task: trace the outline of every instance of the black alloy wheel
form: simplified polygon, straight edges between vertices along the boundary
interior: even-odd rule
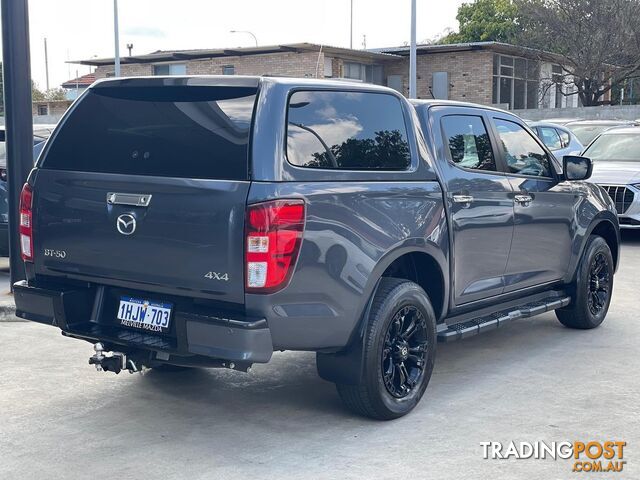
[[[568,286],[568,290],[571,294],[571,303],[566,307],[555,311],[558,320],[567,327],[578,329],[590,329],[595,328],[603,322],[608,312],[613,291],[615,263],[609,246],[603,237],[592,235],[587,240],[574,282]]]
[[[593,315],[599,315],[607,305],[609,299],[611,278],[608,262],[603,252],[599,252],[592,259],[589,275],[589,281],[587,286],[588,290],[588,305],[590,310]]]
[[[414,306],[405,306],[396,313],[390,323],[385,336],[384,347],[382,353],[382,372],[385,386],[388,392],[396,398],[403,398],[410,394],[415,385],[419,383],[423,374],[426,361],[428,345],[426,320],[420,311]]]
[[[346,406],[351,410],[361,415],[380,420],[390,420],[407,414],[418,404],[426,389],[433,371],[436,349],[436,317],[428,295],[418,284],[404,279],[383,277],[374,296],[361,340],[362,344],[362,375],[358,383],[336,383],[337,390]],[[353,368],[350,363],[345,363],[345,368]]]

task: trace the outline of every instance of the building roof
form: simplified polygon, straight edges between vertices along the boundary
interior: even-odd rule
[[[464,51],[487,50],[499,53],[516,56],[542,58],[554,61],[559,61],[564,58],[554,53],[505,43],[492,41],[476,42],[445,44],[429,44],[417,45],[416,49],[418,55],[457,52]],[[368,50],[374,52],[391,54],[401,56],[408,56],[410,53],[410,46],[401,46],[399,47],[390,47]]]
[[[213,49],[177,50],[159,50],[148,54],[131,56],[124,56],[120,58],[120,64],[130,64],[149,63],[192,60],[233,56],[243,56],[293,52],[297,53],[308,52],[323,52],[329,54],[364,58],[372,60],[386,60],[400,57],[398,55],[388,52],[365,50],[360,50],[309,43],[296,43],[270,46]],[[83,60],[69,61],[68,63],[96,66],[111,65],[116,61],[112,58],[95,58]]]
[[[85,88],[93,84],[96,80],[96,76],[93,72],[67,81],[62,84],[62,88],[70,89],[79,88]]]

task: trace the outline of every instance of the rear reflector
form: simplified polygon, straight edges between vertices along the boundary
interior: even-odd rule
[[[276,200],[248,206],[246,218],[246,250],[245,254],[246,264],[246,291],[256,293],[271,293],[285,287],[292,275],[298,255],[304,230],[305,212],[305,206],[303,200]]]
[[[33,216],[32,211],[33,195],[32,188],[28,183],[23,186],[20,197],[19,210],[19,228],[21,251],[23,261],[33,262]]]

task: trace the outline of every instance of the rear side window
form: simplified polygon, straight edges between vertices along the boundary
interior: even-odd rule
[[[175,86],[154,87],[103,87],[92,89],[78,104],[55,137],[40,167],[51,169],[138,175],[195,178],[241,180],[248,179],[248,148],[252,115],[257,88],[238,87]]]
[[[544,144],[551,150],[557,150],[563,148],[562,143],[559,135],[556,129],[549,127],[539,127],[540,134]]]
[[[405,170],[410,166],[411,160],[407,133],[402,106],[397,97],[386,94],[346,92],[312,91],[299,91],[291,94],[288,109],[287,144],[287,155],[289,162],[296,166],[312,168],[353,170]]]
[[[559,129],[557,129],[557,131],[561,139],[562,144],[562,148],[567,148],[570,144],[570,137],[569,133],[563,130]]]
[[[451,159],[457,166],[472,169],[488,171],[496,171],[496,163],[488,133],[484,123],[482,117],[469,115],[450,115],[442,118],[442,126],[450,153]]]

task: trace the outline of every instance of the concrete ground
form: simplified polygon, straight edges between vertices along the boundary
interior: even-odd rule
[[[640,479],[640,372],[637,274],[640,270],[640,232],[625,237],[613,304],[606,322],[594,331],[572,331],[561,326],[552,314],[516,322],[505,328],[453,344],[439,345],[435,372],[425,397],[413,413],[397,421],[382,423],[354,417],[343,409],[333,386],[317,378],[313,353],[277,353],[270,364],[255,367],[251,374],[214,370],[196,370],[185,373],[151,372],[141,375],[98,373],[86,364],[91,352],[90,344],[61,337],[55,329],[30,323],[0,323],[0,479],[85,479],[90,478],[131,479],[287,479],[292,478],[383,479],[558,479],[563,478]],[[624,472],[615,474],[573,474],[570,460],[483,460],[480,441],[517,441],[626,440]]]

